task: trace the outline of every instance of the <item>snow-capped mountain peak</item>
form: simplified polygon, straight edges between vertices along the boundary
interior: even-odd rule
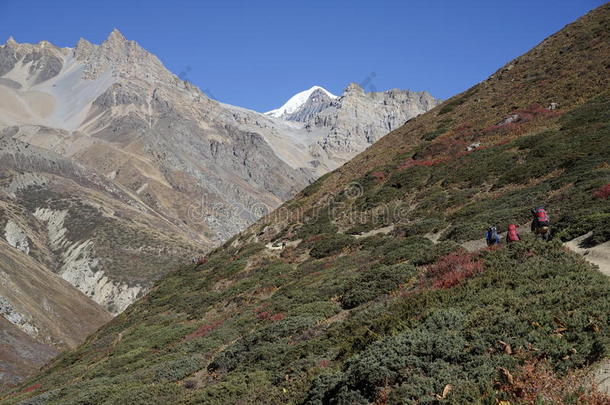
[[[339,97],[334,95],[325,89],[319,86],[312,86],[310,89],[300,92],[291,97],[286,103],[279,108],[267,112],[264,114],[274,117],[280,118],[287,115],[291,114],[295,112],[305,104],[313,92],[314,93],[317,89],[323,92],[333,100]]]

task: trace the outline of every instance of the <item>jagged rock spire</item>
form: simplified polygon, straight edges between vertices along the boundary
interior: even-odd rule
[[[128,41],[126,39],[120,31],[116,28],[114,28],[107,38],[106,42],[111,42],[120,43]]]
[[[80,47],[87,47],[92,45],[92,43],[84,38],[81,37],[78,42],[76,46],[77,48]]]
[[[86,58],[92,53],[96,46],[84,38],[80,38],[74,50],[74,53],[77,59],[81,60]]]
[[[15,40],[11,34],[6,42],[6,45],[12,46],[16,46],[18,44]]]

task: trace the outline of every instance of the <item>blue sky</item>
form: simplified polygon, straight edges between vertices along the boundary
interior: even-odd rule
[[[172,72],[180,74],[220,101],[262,111],[277,107],[295,93],[315,85],[321,85],[337,95],[349,82],[366,83],[369,90],[384,90],[397,87],[428,91],[437,97],[447,98],[484,79],[509,60],[523,53],[573,20],[605,2],[601,0],[456,1],[452,0],[372,1],[252,1],[242,0],[206,1],[114,1],[61,1],[0,0],[0,43],[12,35],[19,42],[37,42],[44,39],[60,46],[74,46],[80,37],[100,44],[115,26],[127,37],[157,55]]]

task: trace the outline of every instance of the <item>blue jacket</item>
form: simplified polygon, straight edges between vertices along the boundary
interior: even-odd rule
[[[501,237],[497,232],[497,231],[494,226],[486,232],[486,240],[488,245],[492,245],[500,243]]]

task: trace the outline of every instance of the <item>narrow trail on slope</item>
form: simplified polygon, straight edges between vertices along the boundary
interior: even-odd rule
[[[592,231],[586,234],[573,239],[563,244],[566,248],[584,257],[589,262],[597,266],[599,271],[603,274],[610,277],[610,241],[601,244],[593,247],[581,247],[582,242],[592,235]],[[486,247],[487,246],[485,238],[472,240],[461,243],[461,246],[470,252],[476,251]],[[521,236],[528,234],[532,234],[528,224],[524,224],[519,226]],[[505,243],[505,239],[503,236],[502,243]]]
[[[610,277],[610,241],[601,244],[593,247],[582,247],[582,242],[592,235],[592,231],[565,243],[563,245],[572,251],[581,255],[588,261],[598,266],[600,272]]]
[[[597,266],[599,271],[610,278],[610,241],[601,244],[593,247],[581,247],[584,240],[591,236],[592,232],[586,234],[573,239],[563,244],[568,249],[582,256],[589,262]],[[473,252],[487,247],[486,238],[484,238],[462,242],[461,246],[469,252]],[[295,241],[287,241],[284,247],[280,242],[270,242],[265,245],[266,250],[281,252],[286,247],[296,247],[301,241],[300,239]],[[358,239],[379,234],[389,234],[394,230],[395,226],[393,224],[388,226],[371,230],[354,236]],[[520,236],[531,234],[530,224],[528,223],[518,225]],[[442,231],[437,233],[424,235],[429,239],[436,244]],[[502,244],[506,243],[505,235],[502,235]]]
[[[372,236],[379,234],[383,234],[386,235],[390,233],[395,229],[395,225],[391,223],[391,225],[384,227],[375,229],[362,233],[354,235],[355,238],[358,239],[364,238]]]

